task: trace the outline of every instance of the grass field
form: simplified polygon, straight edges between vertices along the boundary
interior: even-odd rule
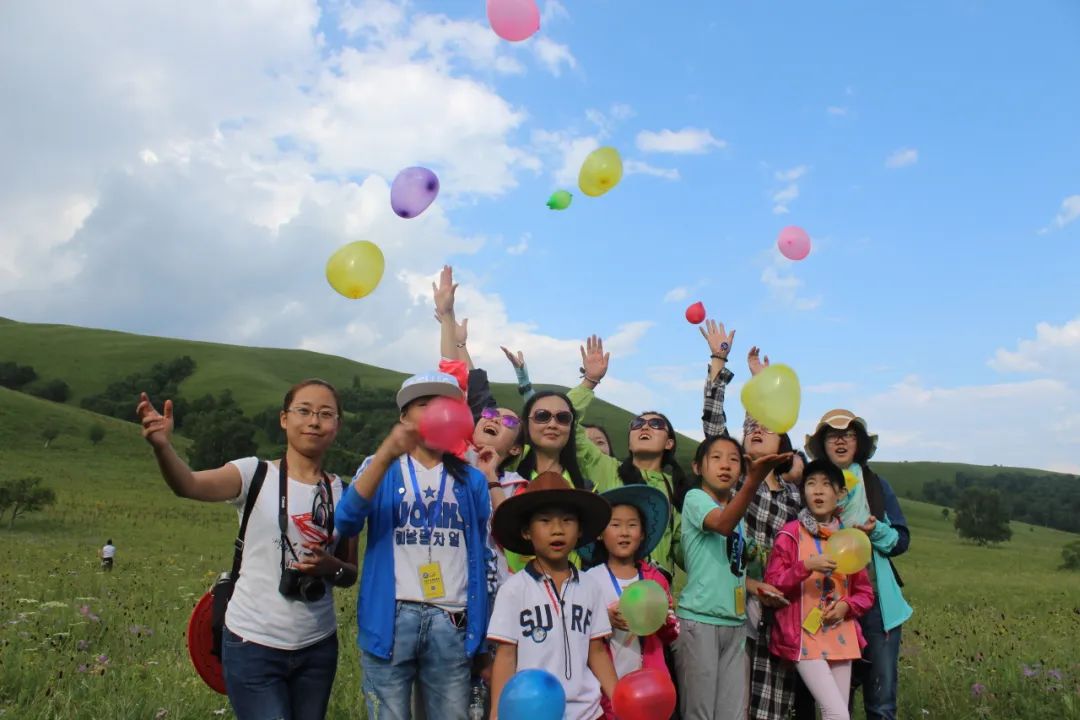
[[[230,508],[180,500],[168,491],[136,426],[0,388],[0,477],[38,475],[57,491],[58,503],[46,512],[20,518],[14,530],[0,529],[8,559],[0,567],[0,717],[39,720],[58,718],[212,718],[228,714],[226,699],[205,688],[189,665],[183,640],[190,608],[229,561],[237,517]],[[1080,718],[1080,574],[1057,571],[1061,547],[1078,536],[1014,522],[1014,540],[996,549],[960,543],[937,506],[904,501],[914,536],[911,551],[898,562],[916,616],[905,626],[901,680],[901,718]],[[65,343],[98,331],[0,322],[1,358],[34,365],[44,377],[63,377],[81,394],[96,392],[112,377],[187,352],[253,409],[268,406],[291,380],[319,373],[341,383],[368,367],[370,381],[392,386],[391,373],[337,358],[293,351],[250,351],[252,367],[239,366],[220,346],[100,332],[97,350],[64,349]],[[342,649],[330,718],[361,718],[354,591],[337,595]],[[920,463],[880,464],[879,470],[895,483],[917,482]],[[108,575],[99,571],[95,552],[109,536],[119,548],[116,571]],[[108,430],[102,444],[93,447],[86,434],[95,421]],[[46,450],[39,436],[46,423],[62,431]],[[189,395],[220,389],[197,375],[190,380],[206,383]],[[608,407],[613,422],[625,422],[627,413]],[[105,361],[92,354],[126,347]],[[168,345],[168,351],[146,355],[156,342]]]

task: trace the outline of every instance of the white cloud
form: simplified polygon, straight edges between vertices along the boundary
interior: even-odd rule
[[[670,168],[659,168],[638,160],[628,160],[624,162],[624,172],[628,175],[646,175],[660,178],[668,180],[677,180],[681,178],[678,169]]]
[[[559,77],[564,65],[569,69],[574,69],[578,63],[567,46],[556,42],[545,36],[540,36],[530,44],[537,57],[554,76]]]
[[[849,111],[847,107],[839,106],[828,106],[826,109],[827,114],[831,116],[838,117],[842,117],[847,115]]]
[[[999,348],[988,363],[991,368],[1003,373],[1023,373],[1070,379],[1080,385],[1080,316],[1059,326],[1044,322],[1038,323],[1035,329],[1035,338],[1019,340],[1015,350]]]
[[[697,128],[688,127],[681,130],[675,131],[668,129],[657,131],[640,131],[636,138],[636,147],[643,152],[652,152],[686,154],[701,154],[709,152],[714,149],[723,149],[728,144],[723,140],[715,138],[709,130]]]
[[[885,161],[885,167],[892,169],[896,169],[913,165],[918,162],[918,153],[917,149],[911,148],[901,148],[894,151]]]
[[[849,393],[855,390],[856,386],[855,383],[842,381],[820,383],[803,387],[804,393],[817,394],[828,394]]]
[[[679,286],[668,291],[662,300],[667,303],[685,300],[689,294],[689,289],[683,286]]]
[[[778,266],[779,262],[775,261],[763,269],[760,279],[763,285],[768,289],[770,297],[785,306],[801,311],[807,311],[817,309],[822,303],[822,296],[807,297],[803,296],[798,293],[804,284],[801,279],[793,275],[790,270],[782,271]],[[776,257],[780,257],[777,252]]]
[[[507,247],[506,252],[513,256],[518,256],[523,254],[527,251],[531,237],[531,233],[524,233],[517,244]]]
[[[556,20],[569,18],[569,13],[565,6],[558,0],[546,0],[541,10],[541,28],[545,27],[550,23]]]
[[[575,187],[581,166],[588,154],[600,146],[599,139],[594,136],[576,137],[567,132],[558,132],[538,130],[532,133],[533,144],[543,153],[554,157],[554,181],[558,186]]]
[[[771,200],[773,204],[772,213],[778,215],[788,214],[790,210],[790,204],[800,196],[800,187],[798,182],[809,172],[809,167],[805,165],[799,165],[788,169],[775,171],[774,178],[785,185],[772,193]]]
[[[1066,197],[1062,202],[1058,213],[1050,225],[1039,232],[1043,234],[1052,230],[1060,230],[1080,217],[1080,194]]]

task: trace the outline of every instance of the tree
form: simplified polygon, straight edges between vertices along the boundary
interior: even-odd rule
[[[946,507],[947,508],[942,508],[941,512],[943,519],[948,520],[950,515],[950,510]]]
[[[49,401],[62,403],[66,402],[70,395],[70,388],[66,382],[57,378],[29,388],[28,392],[33,395]]]
[[[1063,563],[1059,569],[1080,570],[1080,540],[1076,540],[1066,545],[1062,549],[1062,553]]]
[[[41,486],[42,478],[32,477],[25,477],[13,480],[7,480],[0,482],[0,516],[7,507],[11,507],[9,527],[13,527],[17,517],[28,512],[39,511],[55,503],[55,492],[50,488]]]
[[[954,525],[961,538],[975,540],[981,547],[991,543],[1008,541],[1012,536],[1007,509],[1002,505],[1000,493],[996,490],[975,486],[969,486],[962,492],[955,508]]]
[[[104,426],[99,423],[94,423],[89,429],[88,436],[91,443],[96,446],[104,439],[106,432]]]
[[[44,447],[49,449],[50,443],[59,436],[60,432],[55,426],[49,425],[42,430],[41,436],[44,440]]]
[[[193,441],[192,453],[190,459],[192,468],[198,470],[218,467],[235,458],[255,455],[258,447],[255,441],[256,425],[249,419],[243,416],[238,407],[211,411],[190,416],[188,428]]]
[[[0,362],[0,386],[17,390],[37,379],[37,374],[33,367],[29,366],[21,366],[14,362]]]

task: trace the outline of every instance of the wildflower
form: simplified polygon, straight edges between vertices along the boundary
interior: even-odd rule
[[[82,639],[77,642],[77,650],[81,652],[89,649],[90,645],[89,640]]]
[[[1058,669],[1051,669],[1047,671],[1047,676],[1058,682],[1062,681],[1062,672]]]
[[[974,683],[971,687],[971,693],[972,697],[976,698],[980,698],[985,694],[986,690],[986,686],[981,683]]]
[[[89,669],[87,664],[81,664],[77,667],[77,671],[80,673],[84,673],[88,672],[88,668]]]
[[[1022,667],[1022,672],[1025,678],[1031,678],[1039,676],[1039,666],[1032,667],[1025,664]]]
[[[109,663],[109,659],[107,655],[101,654],[96,657],[96,662],[100,665],[106,665]]]

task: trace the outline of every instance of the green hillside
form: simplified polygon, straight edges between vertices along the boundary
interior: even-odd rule
[[[873,461],[873,468],[886,478],[898,495],[913,498],[921,497],[924,483],[938,479],[947,482],[952,482],[958,472],[979,476],[987,476],[1005,472],[1036,476],[1059,476],[1064,481],[1075,481],[1075,476],[1043,470],[1002,466],[989,466],[941,462],[883,462]]]
[[[249,347],[173,339],[62,325],[0,322],[0,360],[33,366],[41,379],[63,379],[73,391],[69,403],[77,406],[82,398],[101,392],[111,382],[160,362],[188,355],[198,364],[195,373],[181,385],[181,391],[188,398],[217,393],[228,387],[246,414],[253,414],[279,403],[286,389],[300,379],[315,376],[344,387],[351,384],[355,376],[365,386],[395,391],[407,375],[339,357],[307,351]],[[590,409],[590,421],[612,428],[625,428],[632,417],[630,413],[598,399]],[[493,391],[499,402],[511,407],[520,407],[521,401],[513,384],[493,384]],[[613,444],[620,455],[626,451],[626,434],[612,431]],[[692,454],[693,440],[681,437],[681,444],[687,457]],[[429,358],[431,367],[438,361],[434,347]]]

